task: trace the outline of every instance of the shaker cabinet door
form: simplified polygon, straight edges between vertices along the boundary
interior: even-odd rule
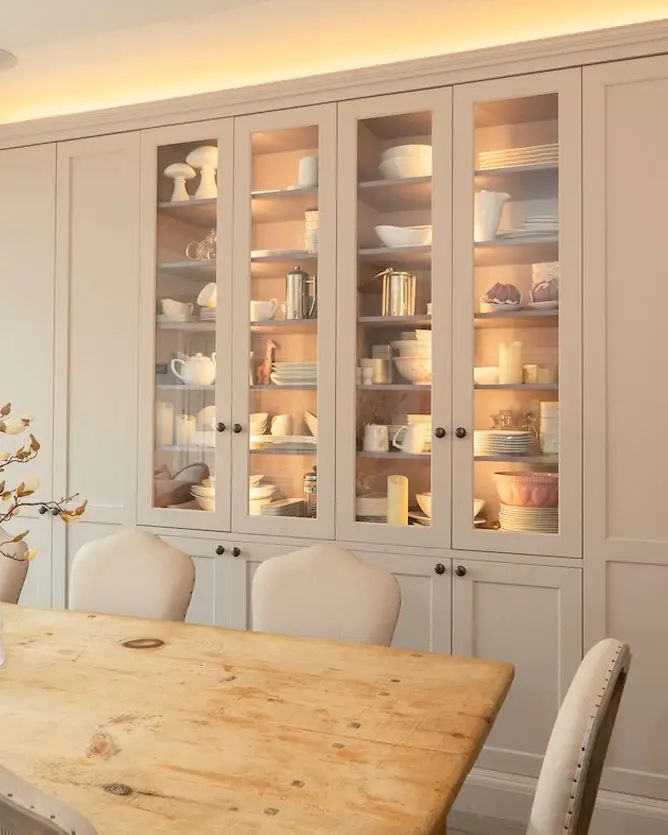
[[[663,300],[666,290],[666,216],[663,196],[668,179],[668,57],[662,56],[585,68],[584,73],[584,128],[585,318],[584,322],[585,400],[585,641],[587,648],[606,636],[629,642],[633,658],[601,785],[613,790],[668,800],[668,739],[663,731],[666,717],[665,694],[668,685],[667,616],[668,576],[668,446],[665,441],[668,394],[666,367],[668,341]]]
[[[457,86],[454,95],[454,203],[453,380],[453,548],[573,557],[581,557],[581,288],[580,214],[581,186],[580,71],[575,69]]]
[[[409,549],[426,546],[446,548],[450,545],[451,252],[451,90],[447,88],[346,102],[339,105],[337,396],[337,538],[355,541],[401,545]]]
[[[231,345],[234,383],[232,429],[233,462],[232,517],[234,531],[304,537],[331,538],[334,534],[335,363],[336,199],[336,106],[329,104],[237,118],[235,124],[234,316]]]

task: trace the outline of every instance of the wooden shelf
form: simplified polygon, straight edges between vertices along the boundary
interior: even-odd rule
[[[378,391],[401,392],[417,392],[419,393],[431,391],[431,384],[413,384],[409,383],[405,384],[401,383],[395,384],[373,384],[369,385],[359,384],[357,387],[358,391]]]
[[[206,320],[194,319],[189,321],[177,322],[165,322],[157,321],[156,325],[158,329],[163,330],[193,332],[215,332],[216,324],[215,320]]]
[[[251,253],[251,276],[255,278],[276,277],[284,277],[286,272],[286,265],[290,267],[300,265],[309,272],[313,272],[318,258],[318,254],[301,250],[255,250],[255,254]]]
[[[304,220],[305,211],[318,208],[318,187],[309,188],[295,188],[260,190],[251,192],[251,210],[253,220],[260,223],[292,220]]]
[[[431,256],[432,248],[428,246],[382,247],[361,248],[358,253],[360,261],[376,264],[377,266],[382,267],[398,265],[409,266],[416,269],[429,269],[431,264]]]
[[[556,327],[559,322],[559,309],[524,309],[506,312],[478,313],[474,315],[475,328],[496,328],[511,327],[515,328],[542,327]]]
[[[422,461],[429,461],[431,457],[430,453],[421,453],[417,454],[411,453],[384,451],[375,452],[362,450],[357,452],[357,457],[365,459],[409,460]]]
[[[537,235],[523,238],[501,238],[490,241],[479,242],[474,244],[474,260],[476,266],[493,266],[536,263],[544,261],[558,261],[558,235],[541,236]]]
[[[417,316],[363,316],[358,318],[358,324],[365,327],[382,328],[409,328],[413,327],[420,328],[431,328],[432,320],[431,316]]]
[[[510,166],[503,166],[494,168],[482,169],[476,169],[474,173],[476,177],[491,177],[523,175],[529,175],[534,173],[545,174],[545,172],[558,173],[559,167],[558,162],[550,162],[546,163],[539,163]]]
[[[215,385],[205,386],[197,386],[182,384],[183,383],[168,384],[158,383],[155,387],[160,390],[171,391],[202,392],[208,392],[215,393]]]
[[[199,454],[207,453],[211,454],[215,454],[215,446],[190,444],[188,445],[164,445],[156,447],[156,451],[171,452],[176,453],[195,452]]]
[[[474,385],[475,390],[498,390],[521,391],[558,391],[559,387],[559,383],[545,383],[541,384],[537,383],[535,384],[498,384]]]
[[[250,455],[300,456],[317,456],[317,445],[306,447],[283,448],[266,445],[268,446],[249,448]]]
[[[559,455],[474,455],[474,461],[479,462],[492,462],[507,463],[530,464],[539,464],[547,466],[553,466],[558,465]]]
[[[317,319],[296,319],[294,320],[275,320],[257,321],[251,322],[250,327],[251,332],[261,334],[290,333],[317,333]]]
[[[217,224],[217,198],[210,198],[206,199],[193,199],[189,201],[179,202],[175,203],[168,201],[158,203],[158,213],[165,214],[179,219],[190,224],[211,228],[215,228]]]
[[[255,384],[250,387],[251,392],[256,391],[287,391],[304,390],[308,391],[317,389],[317,384],[291,384],[279,385],[271,383],[269,384]]]
[[[158,264],[157,268],[158,272],[169,274],[178,275],[200,281],[215,280],[216,268],[216,260],[199,261],[185,260],[183,261],[163,262]]]
[[[432,180],[431,176],[398,179],[394,180],[384,179],[359,182],[358,187],[359,199],[378,211],[383,212],[403,210],[429,209],[431,205],[432,185]]]

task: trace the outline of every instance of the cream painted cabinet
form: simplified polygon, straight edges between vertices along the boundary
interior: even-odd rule
[[[582,639],[581,570],[528,564],[517,564],[460,559],[456,556],[453,560],[453,652],[458,655],[505,660],[515,665],[515,679],[486,746],[477,763],[478,767],[536,777],[559,706],[581,659]]]
[[[574,69],[457,86],[454,93],[453,286],[453,548],[572,557],[581,557],[581,257],[580,70]],[[473,501],[485,502],[475,521],[470,513]]]
[[[55,237],[56,149],[53,144],[0,151],[0,256],[0,330],[5,348],[2,366],[2,403],[11,402],[15,415],[30,414],[34,417],[33,431],[42,445],[38,459],[23,469],[39,477],[41,486],[34,499],[50,499],[52,494],[53,442],[53,325],[55,269],[54,259]],[[51,518],[38,516],[37,508],[29,508],[22,518],[6,526],[14,532],[28,527],[31,531],[29,546],[39,548],[39,556],[31,563],[21,599],[23,605],[46,606],[51,605],[52,559],[51,536]],[[12,449],[18,439],[2,435],[2,449]],[[6,471],[10,483],[20,480],[20,467]]]
[[[619,791],[668,800],[668,740],[665,731],[668,678],[668,519],[665,508],[668,491],[668,450],[665,439],[668,393],[666,366],[668,346],[664,307],[666,264],[664,192],[668,183],[668,56],[589,67],[584,70],[584,130],[585,314],[584,318],[585,404],[585,640],[587,647],[606,635],[628,641],[634,658],[607,760],[604,786]]]
[[[451,89],[441,89],[352,101],[339,104],[338,202],[337,435],[337,537],[345,540],[419,547],[450,546],[451,231]]]

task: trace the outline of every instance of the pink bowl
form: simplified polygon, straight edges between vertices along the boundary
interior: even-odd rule
[[[559,489],[559,473],[548,473],[498,472],[494,474],[498,496],[503,504],[522,507],[558,507]]]

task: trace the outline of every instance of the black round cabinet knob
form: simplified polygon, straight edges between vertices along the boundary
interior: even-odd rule
[[[455,574],[460,577],[462,577],[466,575],[467,571],[467,569],[462,565],[458,565],[455,570]]]
[[[224,554],[225,550],[224,546],[220,545],[218,545],[215,550],[216,554],[220,555]]]
[[[46,506],[42,505],[41,507],[40,505],[38,512],[42,515],[46,514],[48,509]]]
[[[437,574],[441,575],[445,573],[446,569],[444,565],[440,563],[436,564],[434,569],[436,574]]]
[[[463,427],[457,427],[455,433],[457,438],[462,438],[466,437],[467,433],[466,429]]]
[[[216,426],[217,431],[221,433],[225,431],[226,427],[225,423],[221,422],[218,422]]]
[[[234,557],[238,557],[241,553],[241,549],[240,548],[235,546],[236,547],[233,547],[231,552]]]
[[[437,438],[441,438],[445,437],[446,433],[446,430],[442,427],[435,427],[434,434]]]
[[[241,432],[242,428],[241,424],[237,423],[234,423],[232,427],[232,431],[237,434]]]

